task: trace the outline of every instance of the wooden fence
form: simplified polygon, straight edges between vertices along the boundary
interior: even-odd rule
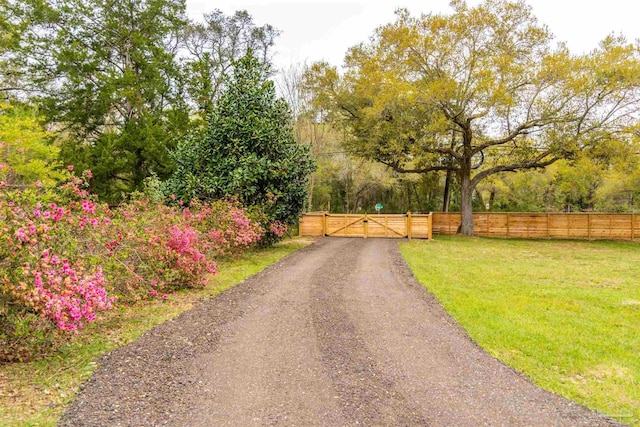
[[[640,238],[640,218],[635,214],[568,213],[490,213],[474,213],[474,232],[475,236],[500,237],[535,238],[563,238],[632,240]],[[433,213],[433,232],[437,234],[455,234],[460,224],[460,213]]]
[[[362,215],[346,214],[329,214],[325,212],[306,213],[301,217],[299,231],[301,236],[309,236],[313,237],[320,236],[361,237],[365,238],[372,237],[395,238],[410,238],[432,239],[432,214],[366,214]]]

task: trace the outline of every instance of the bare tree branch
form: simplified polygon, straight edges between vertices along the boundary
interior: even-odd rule
[[[496,166],[478,173],[471,179],[471,186],[474,187],[482,180],[492,175],[502,172],[513,172],[521,170],[544,168],[561,159],[561,156],[554,156],[550,151],[546,151],[531,159],[526,161],[502,165]],[[550,156],[552,158],[546,158]]]

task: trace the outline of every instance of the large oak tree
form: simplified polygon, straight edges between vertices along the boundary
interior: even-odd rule
[[[354,47],[348,53],[343,77],[328,65],[316,64],[307,78],[308,85],[316,88],[317,100],[333,107],[334,117],[343,122],[349,131],[347,146],[353,153],[381,162],[399,172],[420,173],[435,171],[452,171],[457,175],[461,189],[462,234],[473,235],[472,199],[475,187],[484,179],[498,173],[546,167],[561,158],[570,158],[580,151],[614,139],[625,141],[625,132],[636,120],[640,102],[640,57],[638,48],[621,37],[609,37],[587,55],[573,55],[562,43],[554,48],[549,30],[538,23],[529,6],[521,1],[488,0],[475,7],[470,7],[462,0],[453,0],[451,15],[429,14],[415,17],[403,10],[398,11],[396,21],[378,29],[368,42]]]

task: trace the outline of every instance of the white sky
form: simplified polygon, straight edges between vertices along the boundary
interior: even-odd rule
[[[279,68],[286,68],[292,64],[325,60],[335,65],[341,65],[348,48],[366,40],[378,26],[391,22],[395,19],[394,10],[398,7],[406,7],[415,15],[422,13],[452,13],[448,0],[348,0],[344,1],[330,0],[187,0],[187,12],[191,18],[198,19],[205,13],[217,8],[228,15],[237,10],[248,10],[257,25],[271,24],[282,32],[276,41],[274,65]],[[565,41],[574,53],[590,52],[608,33],[623,34],[631,41],[640,38],[640,0],[526,0],[541,23],[546,24],[555,36],[557,41]],[[479,0],[467,0],[470,5],[479,4]]]

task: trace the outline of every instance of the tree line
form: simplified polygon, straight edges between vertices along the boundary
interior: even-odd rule
[[[25,165],[0,171],[11,182],[25,176],[54,180],[56,171],[68,164],[94,172],[92,190],[112,204],[149,185],[183,197],[211,198],[233,193],[264,205],[275,198],[295,204],[281,219],[292,221],[299,209],[345,212],[371,211],[377,202],[383,202],[386,211],[461,210],[463,234],[473,234],[473,210],[631,210],[638,206],[640,187],[638,152],[640,93],[640,59],[638,44],[611,34],[589,53],[576,55],[557,42],[524,1],[488,0],[472,8],[461,0],[452,0],[450,13],[415,16],[400,8],[394,21],[377,29],[370,38],[348,50],[342,69],[324,62],[293,66],[276,77],[270,65],[279,31],[270,25],[257,26],[246,10],[227,16],[215,10],[196,23],[187,19],[183,0],[59,0],[4,0],[0,5],[0,91],[5,97],[1,122],[3,151]],[[288,106],[277,100],[273,78]],[[42,147],[28,141],[47,141]]]
[[[276,95],[270,62],[278,30],[268,24],[257,26],[248,12],[242,10],[228,16],[216,9],[198,21],[187,20],[184,0],[6,0],[1,3],[0,91],[5,100],[0,118],[3,155],[0,177],[8,186],[18,186],[34,182],[55,183],[57,172],[70,165],[78,172],[89,169],[92,175],[90,191],[112,205],[126,201],[132,193],[147,190],[171,202],[235,197],[246,206],[259,206],[271,222],[294,223],[306,199],[307,177],[314,167],[305,145],[294,143],[288,106]]]

